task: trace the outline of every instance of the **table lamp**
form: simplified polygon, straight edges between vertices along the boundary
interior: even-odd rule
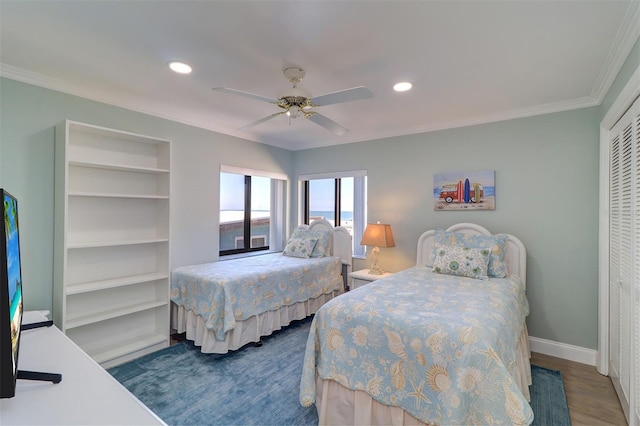
[[[393,235],[389,224],[382,224],[378,222],[374,224],[368,223],[360,244],[368,246],[374,246],[371,252],[373,258],[373,262],[369,271],[370,274],[377,275],[382,275],[384,271],[378,266],[379,247],[395,247]]]

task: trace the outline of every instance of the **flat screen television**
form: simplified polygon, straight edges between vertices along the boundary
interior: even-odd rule
[[[15,396],[16,379],[23,379],[49,381],[56,383],[61,382],[61,375],[56,373],[46,373],[18,370],[18,358],[21,334],[24,330],[52,325],[52,321],[46,321],[24,325],[22,324],[23,308],[23,293],[21,268],[18,212],[17,199],[0,187],[0,196],[2,200],[1,215],[4,221],[0,227],[0,398],[10,398]]]
[[[21,331],[23,306],[19,234],[17,200],[2,188],[0,194],[2,198],[2,211],[3,223],[0,227],[0,397],[4,398],[13,397],[15,393],[15,385],[18,374],[18,356]]]

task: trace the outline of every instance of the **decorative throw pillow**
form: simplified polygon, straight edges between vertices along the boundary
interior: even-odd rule
[[[288,242],[283,252],[283,255],[287,256],[303,258],[308,258],[310,257],[317,242],[317,239],[309,238],[301,239],[303,238],[291,238]]]
[[[449,246],[460,245],[471,248],[486,249],[491,249],[491,254],[488,267],[488,277],[504,278],[507,272],[504,259],[506,243],[508,239],[508,234],[484,235],[478,235],[463,233],[447,231],[440,229],[435,231],[435,244],[447,245]],[[434,244],[434,261],[436,252]]]
[[[490,249],[484,249],[472,248],[458,245],[454,246],[449,246],[438,244],[435,245],[436,254],[434,260],[433,272],[468,277],[478,279],[487,279],[487,269],[491,252]]]
[[[330,254],[329,243],[329,238],[330,236],[328,231],[318,231],[300,228],[297,228],[293,233],[291,238],[312,239],[316,239],[317,242],[310,257],[322,257],[326,256]]]

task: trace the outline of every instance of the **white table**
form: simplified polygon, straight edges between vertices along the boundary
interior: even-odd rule
[[[352,278],[351,289],[355,289],[361,286],[382,278],[392,275],[393,274],[389,272],[385,272],[380,275],[376,275],[369,273],[369,268],[358,271],[352,272],[348,275]]]
[[[27,370],[62,374],[62,381],[58,383],[24,380],[17,380],[16,395],[12,398],[0,399],[0,425],[70,425],[74,424],[93,425],[103,424],[118,425],[164,425],[163,421],[159,418],[107,372],[58,329],[54,326],[22,331],[18,362],[19,370]],[[41,312],[24,312],[23,323],[43,321],[47,318]]]

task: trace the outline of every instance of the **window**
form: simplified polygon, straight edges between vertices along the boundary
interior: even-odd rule
[[[282,235],[284,219],[284,184],[286,180],[260,175],[270,173],[222,166],[220,176],[219,248],[220,256],[271,249],[276,250],[281,249]]]
[[[342,226],[348,229],[352,237],[354,256],[365,256],[365,248],[359,244],[366,224],[366,171],[356,171],[336,174],[318,175],[306,175],[300,176],[301,195],[301,213],[302,221],[307,224],[316,219],[324,218],[335,226]]]

